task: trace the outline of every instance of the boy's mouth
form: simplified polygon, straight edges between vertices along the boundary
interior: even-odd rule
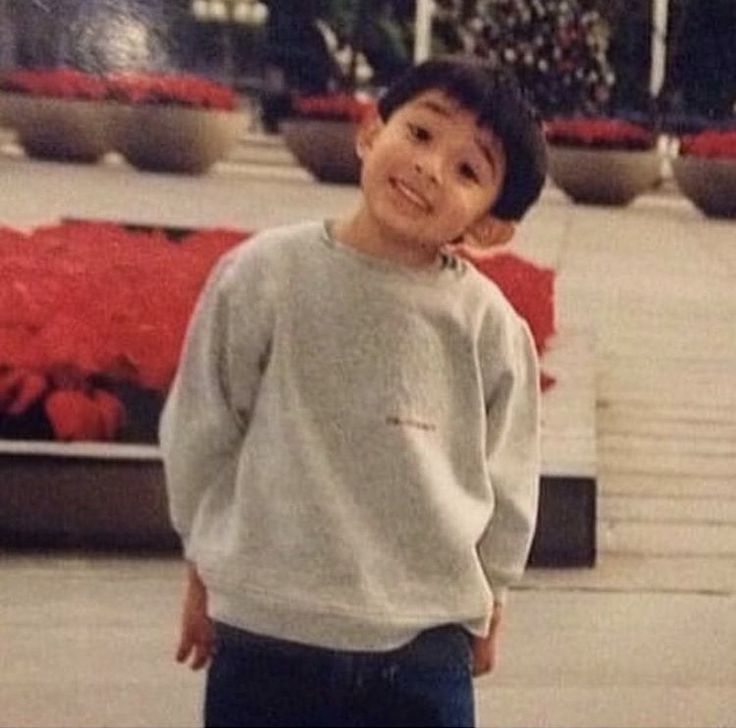
[[[401,180],[391,176],[390,183],[393,188],[398,191],[401,196],[423,212],[428,213],[432,209],[431,205],[421,194]]]

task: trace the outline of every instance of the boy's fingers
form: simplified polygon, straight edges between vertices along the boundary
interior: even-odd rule
[[[194,647],[194,658],[192,661],[190,666],[192,670],[199,670],[206,666],[209,661],[211,650],[211,643],[207,640],[202,640],[204,641],[197,642]]]
[[[209,645],[198,642],[190,641],[178,647],[176,655],[176,661],[180,663],[185,663],[191,658],[190,668],[193,670],[198,670],[205,666],[209,660],[210,650]]]
[[[192,650],[193,644],[192,640],[186,636],[182,636],[181,640],[177,648],[176,655],[176,661],[180,663],[185,662]]]
[[[192,656],[192,653],[196,651],[198,644],[207,638],[199,635],[197,630],[186,626],[182,628],[180,640],[176,654],[176,660],[179,662],[184,662]]]
[[[472,656],[473,654],[473,668],[472,672],[474,677],[478,677],[493,671],[496,663],[497,651],[497,646],[494,639],[484,638],[476,638],[473,643]]]
[[[478,677],[484,675],[493,671],[494,667],[494,661],[493,656],[486,653],[474,656],[472,673],[474,677]]]
[[[208,661],[208,658],[205,654],[201,653],[190,663],[190,668],[192,671],[196,671],[200,670],[205,667]]]

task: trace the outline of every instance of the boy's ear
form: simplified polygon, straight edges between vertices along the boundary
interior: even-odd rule
[[[362,160],[366,152],[370,150],[377,136],[384,124],[376,108],[372,108],[361,121],[358,128],[356,138],[356,155]]]
[[[515,232],[516,225],[515,221],[502,220],[491,215],[487,214],[481,218],[468,229],[466,233],[466,242],[477,247],[484,248],[489,248],[505,244],[510,241]]]

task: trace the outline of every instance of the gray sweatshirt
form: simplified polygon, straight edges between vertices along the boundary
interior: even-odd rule
[[[539,401],[537,360],[529,329],[492,282],[463,260],[447,255],[432,269],[415,270],[358,251],[333,239],[323,223],[307,223],[263,232],[224,256],[211,275],[191,319],[178,372],[162,415],[160,431],[172,522],[208,589],[211,617],[260,634],[337,649],[380,650],[400,646],[425,628],[455,622],[480,635],[486,633],[493,601],[504,600],[508,585],[522,575],[535,525],[539,472]]]

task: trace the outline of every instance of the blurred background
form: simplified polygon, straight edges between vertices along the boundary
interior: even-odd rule
[[[47,68],[61,65],[94,72],[118,69],[191,71],[208,76],[260,100],[266,130],[273,130],[290,91],[316,93],[343,87],[381,88],[412,61],[416,48],[417,4],[414,0],[107,0],[0,0],[0,68]],[[436,0],[429,45],[433,53],[464,50],[486,56],[518,71],[545,114],[567,113],[573,109],[619,115],[659,114],[687,125],[732,118],[736,94],[736,4],[729,0],[488,0]]]

